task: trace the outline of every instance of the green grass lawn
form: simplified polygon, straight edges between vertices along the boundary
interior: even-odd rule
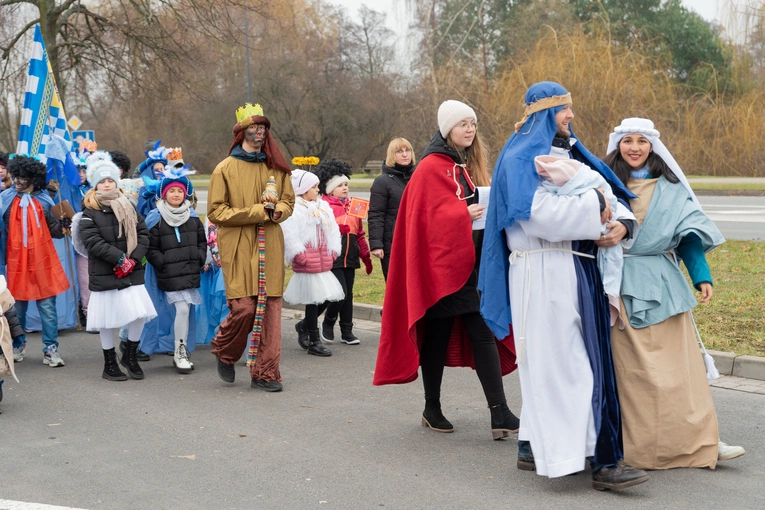
[[[698,327],[707,348],[722,351],[731,351],[741,355],[745,354],[761,356],[765,356],[765,242],[729,241],[707,255],[714,281],[714,292],[712,302],[700,304],[694,309],[694,316]]]
[[[694,316],[707,349],[761,356],[765,356],[765,242],[729,241],[707,256],[714,279],[714,294],[711,302],[698,305],[694,310]],[[362,269],[357,270],[354,291],[354,301],[361,303],[382,305],[385,288],[379,261],[373,258],[374,271],[368,277]],[[288,279],[292,273],[288,269]]]

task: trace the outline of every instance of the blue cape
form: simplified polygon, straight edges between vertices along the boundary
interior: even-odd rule
[[[493,173],[482,252],[478,287],[481,292],[481,313],[484,319],[497,338],[506,338],[510,332],[511,317],[508,285],[509,255],[504,233],[504,229],[513,225],[516,220],[528,220],[534,195],[539,184],[539,177],[534,164],[534,157],[549,154],[557,129],[555,115],[565,107],[559,106],[540,111],[528,117],[522,128],[511,136],[501,151]],[[628,200],[635,197],[621,182],[607,165],[587,150],[578,140],[572,147],[572,156],[600,173],[608,182],[617,198],[628,207]],[[540,82],[530,87],[525,98],[526,105],[548,97],[564,95],[568,93],[561,85],[551,82]]]

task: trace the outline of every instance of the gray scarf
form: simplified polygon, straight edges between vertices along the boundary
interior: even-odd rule
[[[188,221],[190,217],[190,203],[187,199],[177,208],[172,207],[163,199],[157,202],[157,208],[163,220],[171,227],[179,227]]]

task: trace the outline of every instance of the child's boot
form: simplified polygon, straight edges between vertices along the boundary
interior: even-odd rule
[[[340,322],[341,338],[341,342],[348,345],[356,345],[360,343],[360,340],[354,335],[352,330],[354,325],[352,322],[346,323]]]
[[[175,347],[173,363],[177,371],[182,374],[186,374],[191,373],[193,367],[189,360],[186,345],[183,339],[175,339]]]
[[[102,376],[105,379],[113,381],[123,381],[127,380],[127,376],[120,370],[117,362],[115,349],[113,348],[103,350],[104,360],[104,368]]]
[[[318,328],[313,330],[308,330],[309,340],[309,345],[307,350],[308,354],[324,357],[332,355],[331,351],[322,344]]]
[[[126,348],[120,360],[120,364],[127,368],[129,376],[134,379],[144,379],[144,373],[139,365],[136,357],[138,349],[139,342],[128,340],[126,343]]]
[[[320,330],[320,335],[322,339],[325,343],[334,343],[334,327],[337,317],[330,317],[325,314]]]

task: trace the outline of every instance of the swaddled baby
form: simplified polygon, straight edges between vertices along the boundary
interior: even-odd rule
[[[616,211],[618,202],[609,185],[602,175],[577,160],[560,158],[552,156],[537,156],[535,160],[535,166],[542,180],[541,185],[547,192],[558,195],[577,196],[594,189],[604,190],[604,197],[610,203],[612,210]],[[623,261],[623,249],[621,245],[608,248],[598,248],[597,263],[606,293],[612,307],[618,312],[619,308],[619,297],[621,285]],[[606,235],[610,230],[603,224],[602,233]]]

